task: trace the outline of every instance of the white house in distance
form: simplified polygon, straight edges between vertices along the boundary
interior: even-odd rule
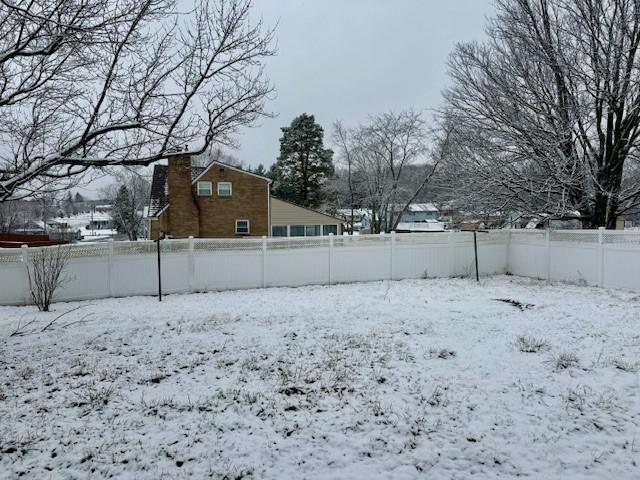
[[[399,232],[427,232],[444,231],[446,223],[439,221],[440,213],[436,205],[432,203],[411,203],[402,214],[401,219],[396,229]],[[369,233],[371,226],[371,212],[367,209],[360,208],[353,210],[354,224],[354,232]],[[351,216],[351,209],[339,209],[338,214],[345,218],[348,226]],[[404,208],[404,204],[394,204],[395,212],[399,212]]]
[[[101,240],[113,237],[117,232],[114,228],[111,213],[103,206],[102,211],[94,211],[81,213],[67,217],[58,217],[48,220],[46,231],[52,237],[59,237],[71,240],[88,240],[92,241]]]

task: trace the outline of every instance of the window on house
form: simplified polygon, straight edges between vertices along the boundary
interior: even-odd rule
[[[232,195],[232,183],[230,182],[218,182],[217,185],[218,192],[218,196],[226,197]]]
[[[285,225],[273,225],[272,228],[272,236],[275,237],[287,237],[287,226]]]
[[[320,236],[321,234],[321,225],[306,225],[306,236]]]
[[[198,196],[211,196],[212,194],[212,182],[200,181],[198,182],[197,183],[197,192]]]
[[[243,219],[241,220],[236,220],[235,223],[235,228],[236,234],[248,234],[250,233],[249,220]]]
[[[298,237],[305,236],[305,225],[291,225],[290,228],[290,236],[293,237]]]
[[[337,235],[337,225],[323,225],[323,235],[328,235],[332,234]]]

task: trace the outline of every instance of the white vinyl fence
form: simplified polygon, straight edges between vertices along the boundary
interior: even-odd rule
[[[161,242],[163,294],[277,286],[294,286],[408,278],[471,276],[474,272],[473,232],[434,232],[424,233],[293,238],[204,239],[165,240]],[[560,280],[640,291],[640,232],[592,230],[574,231],[539,231],[497,230],[477,234],[479,271],[481,275],[504,273],[553,280]],[[68,280],[56,295],[56,301],[156,294],[158,286],[156,245],[153,241],[139,242],[112,242],[70,245],[70,256],[65,273]],[[31,304],[26,271],[32,249],[0,249],[0,304]]]

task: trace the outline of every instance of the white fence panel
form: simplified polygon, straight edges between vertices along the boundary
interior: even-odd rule
[[[0,305],[21,303],[25,302],[29,302],[29,296],[27,286],[27,276],[20,256],[17,261],[5,262],[0,264]]]
[[[640,231],[607,231],[603,232],[602,247],[602,270],[603,284],[605,287],[630,289],[631,290],[640,291]]]
[[[262,287],[262,253],[255,251],[224,251],[219,253],[213,252],[199,252],[194,255],[194,271],[193,290],[201,292],[219,290],[251,288]],[[185,291],[188,285],[188,278],[183,284]]]
[[[473,232],[434,233],[297,238],[205,239],[169,240],[161,242],[163,291],[167,293],[253,288],[265,286],[294,286],[392,279],[473,275],[475,268]],[[636,290],[640,291],[640,232],[619,232],[599,230],[571,231],[505,231],[477,232],[478,265],[482,275],[509,272],[516,275]],[[56,301],[120,296],[156,294],[158,285],[156,244],[152,242],[109,242],[100,244],[70,246],[70,257],[65,273],[69,280],[56,295]],[[29,258],[29,249],[0,249],[0,304],[23,304],[30,302],[24,258]]]
[[[56,294],[56,300],[62,300],[67,301],[109,297],[109,292],[108,257],[81,257],[79,258],[70,258],[67,264],[63,275],[69,281],[65,282]]]
[[[266,257],[266,286],[297,286],[329,283],[329,245],[322,247],[303,249],[279,250],[269,250]]]
[[[114,257],[112,264],[112,280],[111,287],[113,296],[142,295],[150,294],[157,291],[157,260],[155,255],[147,254],[138,256]],[[163,280],[168,276],[165,273]]]
[[[508,242],[508,251],[507,272],[516,275],[534,278],[543,279],[547,278],[547,248],[544,231],[534,231],[533,232],[512,230]]]
[[[334,249],[334,259],[335,271],[333,277],[334,283],[341,283],[378,280],[391,279],[391,253],[390,246],[375,246],[357,247],[340,247]]]

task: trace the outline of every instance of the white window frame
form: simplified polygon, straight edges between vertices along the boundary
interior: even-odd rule
[[[198,181],[197,184],[197,195],[200,196],[212,196],[212,182],[204,181]],[[208,185],[208,193],[203,193],[201,186],[206,186],[204,185]]]
[[[250,234],[250,221],[247,219],[236,219],[235,222],[235,233],[241,235],[246,235]],[[246,222],[247,227],[247,231],[245,232],[239,232],[238,229],[238,222]]]
[[[223,197],[228,197],[232,196],[232,182],[217,182],[217,192],[218,196]],[[221,185],[228,185],[229,187],[229,193],[227,194],[222,194],[220,193],[220,189]]]

